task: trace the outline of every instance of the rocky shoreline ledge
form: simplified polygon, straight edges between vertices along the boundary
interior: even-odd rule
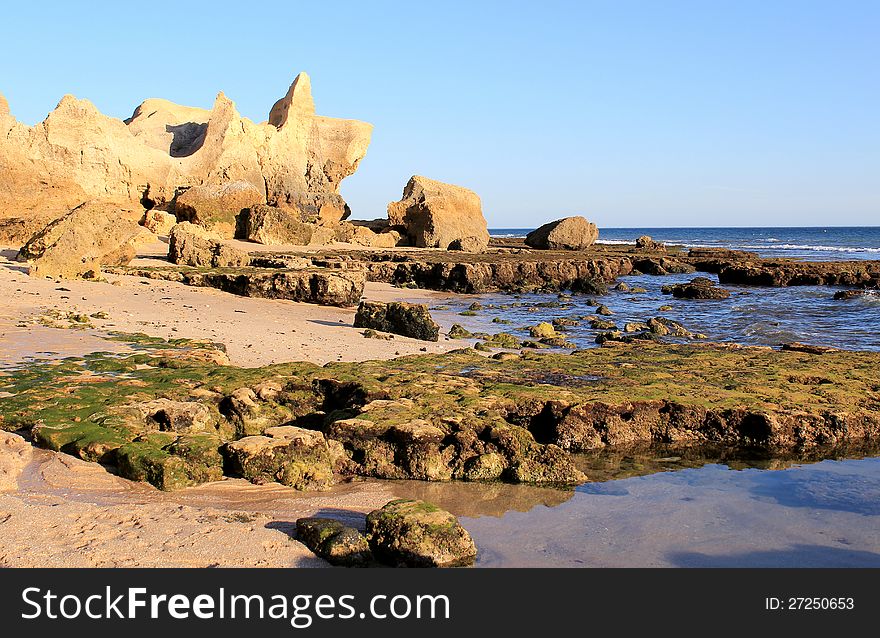
[[[31,436],[38,445],[116,467],[121,476],[171,490],[237,475],[257,483],[276,481],[299,489],[322,489],[354,475],[390,479],[496,481],[572,485],[591,479],[579,470],[570,453],[644,443],[757,449],[786,452],[880,439],[880,391],[875,372],[880,362],[879,353],[830,351],[822,354],[716,345],[617,345],[565,354],[527,352],[487,358],[473,350],[349,364],[292,363],[252,369],[216,364],[223,359],[212,344],[142,338],[137,341],[139,354],[118,356],[101,353],[4,372],[1,382],[0,427]]]

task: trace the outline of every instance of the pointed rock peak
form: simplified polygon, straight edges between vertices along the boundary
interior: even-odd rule
[[[227,116],[231,119],[238,118],[239,115],[235,106],[234,102],[230,99],[221,91],[218,93],[211,111],[211,120],[214,120],[218,114]]]
[[[277,128],[281,129],[291,116],[315,116],[315,107],[312,95],[310,77],[304,72],[300,72],[289,88],[286,95],[275,103],[269,113],[269,123]]]
[[[5,97],[0,92],[0,115],[9,115],[10,111],[8,103]]]

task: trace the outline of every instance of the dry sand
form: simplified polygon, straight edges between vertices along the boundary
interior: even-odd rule
[[[354,309],[333,307],[287,301],[241,297],[208,288],[189,287],[179,283],[110,275],[106,283],[75,280],[36,279],[28,276],[24,265],[14,261],[15,250],[0,250],[0,365],[47,349],[65,357],[114,348],[99,336],[105,331],[140,332],[165,338],[207,339],[225,344],[233,365],[253,367],[274,363],[303,360],[319,363],[381,359],[421,352],[440,352],[464,346],[466,342],[441,339],[437,344],[398,336],[388,340],[363,338],[362,330],[353,327]],[[34,326],[16,327],[22,320],[28,320],[52,310],[89,314],[105,311],[110,319],[91,319],[97,330],[35,330]],[[400,300],[432,304],[440,303],[451,295],[429,291],[404,291],[386,284],[368,283],[364,298],[377,301]],[[439,314],[437,318],[444,331],[450,327],[452,319]],[[141,264],[155,264],[155,260],[141,259]]]

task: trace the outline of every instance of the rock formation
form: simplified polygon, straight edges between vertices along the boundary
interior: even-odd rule
[[[139,223],[155,235],[166,236],[170,234],[172,228],[177,224],[177,220],[175,216],[164,211],[156,210],[149,210],[144,213],[143,217]]]
[[[388,564],[416,567],[452,567],[471,565],[476,557],[477,549],[469,533],[463,528],[454,515],[432,504],[418,500],[401,499],[390,502],[383,507],[370,513],[366,519],[366,535],[374,554]]]
[[[235,234],[238,238],[266,245],[279,245],[288,244],[305,246],[310,245],[322,245],[333,241],[335,232],[333,228],[303,221],[300,214],[293,210],[263,205],[258,205],[242,210],[239,216]]]
[[[670,294],[674,297],[682,299],[712,299],[716,300],[730,298],[730,293],[728,290],[715,286],[713,281],[704,277],[697,277],[687,283],[663,286],[660,291],[664,294]]]
[[[348,215],[348,209],[338,192],[342,179],[352,174],[367,151],[372,127],[364,122],[316,116],[308,76],[301,72],[283,98],[272,107],[268,122],[257,124],[239,115],[232,101],[220,92],[211,110],[187,107],[156,99],[145,100],[126,122],[101,114],[92,103],[66,95],[44,121],[31,128],[10,117],[4,99],[0,108],[0,197],[0,218],[40,215],[47,224],[85,201],[98,200],[130,205],[143,203],[146,208],[172,208],[179,189],[202,186],[221,187],[237,181],[245,182],[259,193],[259,201],[336,221]],[[182,197],[184,204],[198,192]]]
[[[169,236],[169,248],[168,259],[173,263],[199,267],[239,267],[248,265],[250,258],[246,252],[225,243],[221,240],[220,236],[190,222],[182,222],[173,227]]]
[[[593,244],[598,237],[598,230],[595,225],[581,216],[574,216],[561,219],[543,225],[526,236],[525,243],[532,248],[545,249],[582,250]]]
[[[219,186],[209,185],[192,187],[177,196],[175,203],[175,212],[178,221],[196,224],[213,231],[225,238],[231,238],[235,235],[236,219],[243,209],[262,203],[264,199],[264,193],[247,181],[236,181]]]
[[[139,232],[147,232],[133,221],[116,218],[117,212],[114,206],[98,203],[86,203],[74,209],[33,236],[21,249],[18,256],[19,260],[28,260],[31,264],[30,274],[34,275],[66,278],[79,277],[89,274],[97,274],[101,265],[126,265],[135,255],[134,245],[138,240]]]
[[[391,225],[404,227],[410,243],[418,247],[435,247],[480,252],[488,246],[489,238],[486,221],[482,213],[480,198],[473,192],[462,187],[447,184],[419,176],[412,176],[406,185],[401,200],[388,204],[388,215]]]
[[[426,305],[422,304],[411,304],[403,302],[393,302],[387,303],[366,301],[362,301],[357,310],[354,322],[354,328],[366,328],[410,337],[416,339],[431,341],[439,341],[439,325],[434,322]]]

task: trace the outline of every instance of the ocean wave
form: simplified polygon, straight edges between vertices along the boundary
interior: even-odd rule
[[[734,242],[728,242],[720,241],[716,243],[696,243],[692,241],[676,240],[664,240],[663,243],[691,248],[728,248],[738,250],[794,250],[824,252],[859,253],[880,253],[880,248],[874,247],[853,247],[780,243],[766,244],[741,244]],[[619,245],[632,245],[634,240],[599,239],[594,243],[598,244]]]
[[[773,244],[772,246],[762,245],[751,245],[745,244],[743,245],[732,245],[732,247],[737,248],[756,250],[771,248],[775,250],[803,250],[825,252],[864,253],[880,253],[880,248],[868,247],[851,247],[835,246],[813,245],[789,244]]]

